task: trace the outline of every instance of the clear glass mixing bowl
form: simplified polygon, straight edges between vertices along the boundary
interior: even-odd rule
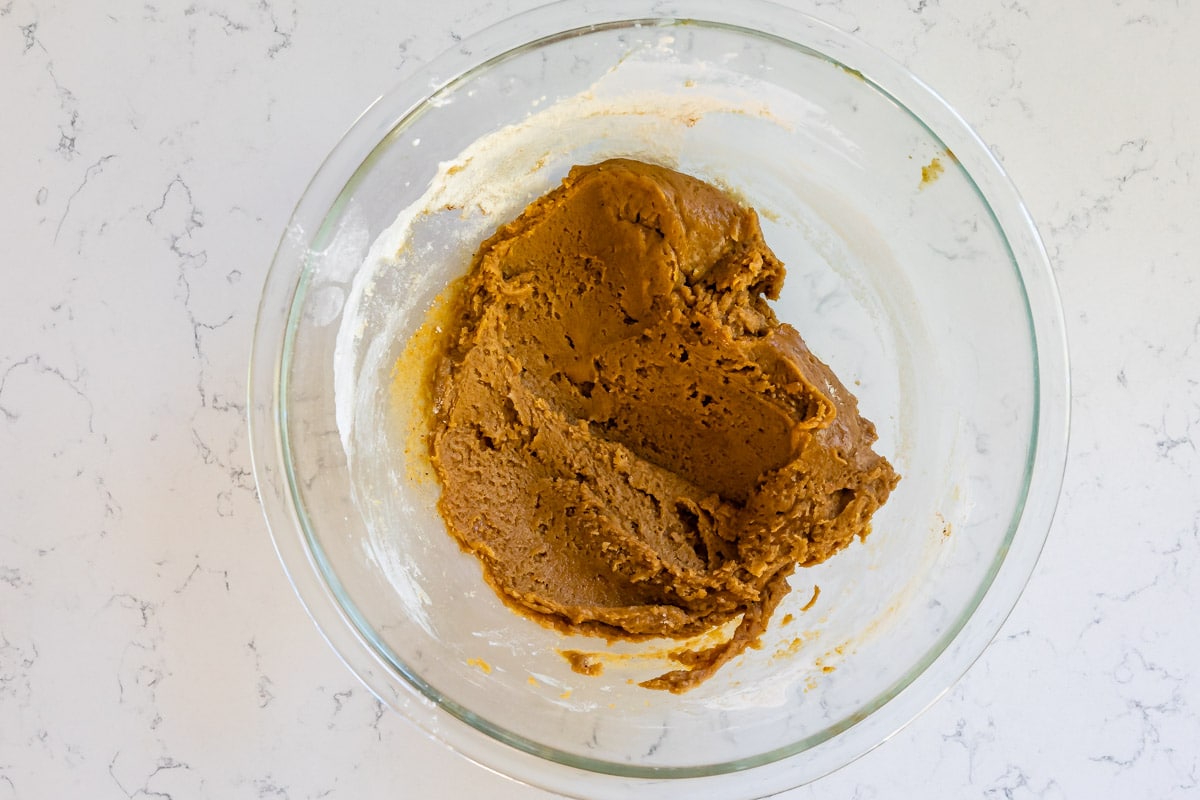
[[[760,796],[811,781],[879,744],[945,691],[981,653],[1017,600],[1043,544],[1058,496],[1067,436],[1067,361],[1061,314],[1048,262],[1028,214],[995,159],[950,107],[902,68],[847,35],[805,16],[763,2],[568,1],[520,15],[465,41],[374,103],[336,146],[300,200],[271,267],[259,312],[251,369],[250,412],[256,478],[276,547],[303,603],[342,659],[382,700],[461,753],[500,772],[564,794],[591,797],[679,796],[699,784],[717,796]],[[413,358],[400,356],[438,294],[464,271],[478,241],[559,180],[571,165],[618,155],[654,160],[727,187],[760,212],[768,242],[789,268],[778,311],[853,390],[881,433],[878,447],[905,476],[867,538],[825,564],[799,571],[764,640],[696,690],[679,696],[639,688],[635,681],[669,669],[665,642],[618,645],[558,634],[508,610],[484,583],[476,559],[459,551],[436,514],[437,487],[418,439],[422,416]],[[562,649],[597,653],[606,670],[596,678],[570,671]]]

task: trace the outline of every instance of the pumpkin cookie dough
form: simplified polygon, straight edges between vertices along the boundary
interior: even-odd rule
[[[564,630],[613,638],[687,637],[741,617],[732,639],[713,648],[676,654],[680,667],[642,685],[679,692],[692,688],[759,638],[796,568],[822,562],[870,530],[870,519],[899,481],[889,462],[872,450],[875,427],[859,415],[855,399],[790,326],[778,322],[766,300],[778,298],[785,269],[764,242],[756,214],[707,183],[662,167],[623,159],[573,168],[560,187],[536,201],[482,244],[458,295],[443,354],[435,365],[431,457],[443,490],[439,510],[459,544],[481,560],[487,581],[513,608]]]

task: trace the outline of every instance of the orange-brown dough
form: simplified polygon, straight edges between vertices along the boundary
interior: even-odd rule
[[[441,514],[461,546],[481,559],[487,580],[507,603],[536,618],[570,631],[614,638],[686,637],[742,617],[729,643],[678,658],[683,666],[643,685],[685,692],[756,640],[782,596],[793,568],[821,562],[868,532],[870,518],[899,480],[889,463],[871,450],[875,427],[859,415],[855,399],[789,325],[779,323],[767,303],[781,291],[785,269],[763,241],[757,215],[709,184],[668,169],[625,159],[572,169],[562,186],[536,201],[482,244],[464,283],[434,380],[431,457],[442,485]]]

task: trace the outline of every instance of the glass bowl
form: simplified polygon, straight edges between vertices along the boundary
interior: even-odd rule
[[[797,786],[837,768],[883,741],[943,693],[981,653],[1017,600],[1044,542],[1060,489],[1067,434],[1067,362],[1062,320],[1051,271],[1030,217],[994,157],[947,104],[902,68],[847,35],[808,17],[762,2],[571,1],[522,14],[465,41],[378,100],[353,126],[318,171],[295,210],[267,277],[254,341],[249,406],[256,479],[277,550],[304,605],[339,656],[384,702],[469,758],[507,775],[567,795],[598,797],[675,796],[700,784],[714,795],[756,797]],[[476,558],[459,551],[436,513],[437,489],[421,439],[426,410],[419,374],[430,351],[425,319],[484,237],[561,179],[570,166],[614,156],[656,161],[724,186],[759,211],[767,242],[789,267],[777,311],[854,392],[903,481],[874,520],[872,535],[822,565],[799,570],[763,641],[686,695],[644,690],[636,682],[669,669],[669,641],[617,644],[560,634],[512,612],[486,587]],[[599,677],[573,673],[563,650],[590,652],[605,668]]]

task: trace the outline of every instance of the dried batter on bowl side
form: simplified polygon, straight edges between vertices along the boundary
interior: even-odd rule
[[[756,214],[708,183],[665,168],[624,159],[573,168],[560,187],[536,201],[482,244],[457,298],[433,379],[434,408],[429,439],[432,462],[442,486],[440,513],[461,546],[481,559],[487,581],[511,607],[562,630],[614,638],[688,637],[740,617],[729,642],[678,656],[681,666],[642,685],[686,692],[757,640],[788,587],[794,568],[819,563],[870,531],[870,519],[900,479],[886,459],[872,451],[875,427],[858,414],[856,400],[789,325],[779,323],[766,300],[779,297],[784,267],[765,244]]]

